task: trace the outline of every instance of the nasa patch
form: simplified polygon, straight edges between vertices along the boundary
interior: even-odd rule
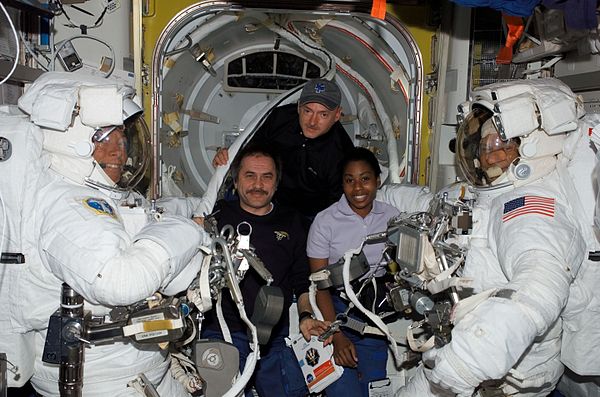
[[[106,215],[111,217],[117,219],[116,213],[112,206],[104,199],[93,198],[91,197],[83,199],[84,206],[95,214],[98,215]]]

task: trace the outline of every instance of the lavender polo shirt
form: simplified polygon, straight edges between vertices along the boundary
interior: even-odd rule
[[[365,237],[370,234],[385,231],[389,219],[399,214],[399,210],[388,204],[375,200],[371,212],[364,218],[355,213],[350,207],[346,198],[343,194],[339,201],[317,214],[310,228],[307,244],[307,254],[309,258],[328,259],[329,264],[337,262],[348,250],[357,248]],[[384,243],[365,245],[363,250],[373,271],[381,259]],[[378,276],[384,274],[384,268],[377,272]]]

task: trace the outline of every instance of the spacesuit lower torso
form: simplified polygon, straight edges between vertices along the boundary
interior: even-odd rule
[[[162,275],[149,269],[145,274],[139,272],[138,260],[143,267],[144,258],[139,258],[141,252],[131,252],[134,234],[145,224],[136,208],[123,207],[99,190],[74,184],[49,170],[42,174],[39,188],[33,193],[32,206],[24,210],[24,252],[28,254],[27,263],[28,271],[22,272],[17,283],[11,286],[14,301],[12,317],[20,327],[20,331],[33,332],[35,341],[35,364],[32,382],[36,390],[44,396],[58,396],[58,365],[49,365],[41,360],[49,317],[59,307],[62,279],[85,297],[84,308],[96,316],[107,315],[113,305],[126,305],[150,296],[161,287]],[[129,340],[88,347],[84,351],[84,396],[108,396],[139,395],[133,388],[127,388],[127,384],[143,372],[162,396],[183,396],[188,394],[169,373],[170,356],[155,345],[138,346]],[[189,266],[189,271],[184,271],[171,282],[179,284],[178,290],[186,289],[200,267],[193,262]],[[118,260],[124,275],[116,279],[104,273],[106,262]],[[113,279],[107,283],[98,283],[102,278]],[[130,273],[125,268],[132,264]]]

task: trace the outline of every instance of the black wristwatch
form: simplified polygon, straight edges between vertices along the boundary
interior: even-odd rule
[[[299,314],[298,320],[298,324],[300,324],[304,319],[309,318],[314,319],[314,314],[308,311],[303,311],[303,312]]]

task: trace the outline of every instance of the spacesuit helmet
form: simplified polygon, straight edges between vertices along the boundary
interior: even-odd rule
[[[116,198],[123,196],[132,188],[143,179],[149,162],[150,152],[150,139],[148,129],[141,115],[142,109],[133,100],[135,92],[132,88],[121,83],[98,77],[57,72],[48,72],[39,77],[28,89],[19,100],[19,107],[30,116],[30,120],[41,128],[44,135],[43,150],[50,158],[50,167],[58,173],[75,182],[97,188]],[[106,157],[107,149],[118,140],[122,150],[118,157],[113,149],[109,150],[117,160]]]
[[[550,173],[556,167],[557,155],[562,151],[567,133],[576,129],[578,119],[584,115],[583,106],[579,98],[563,83],[555,79],[538,79],[498,83],[478,88],[472,92],[472,100],[459,105],[459,125],[456,144],[457,161],[464,176],[473,186],[485,188],[510,185],[518,186],[532,182]]]
[[[145,175],[149,162],[150,154],[149,145],[150,139],[147,127],[142,116],[142,109],[130,97],[124,97],[123,102],[123,124],[113,124],[99,127],[95,127],[91,140],[93,147],[92,155],[94,162],[100,168],[86,178],[86,184],[116,191],[127,190],[136,186]]]
[[[492,117],[493,113],[484,107],[475,107],[467,116],[462,124],[457,141],[457,155],[460,168],[469,181],[476,186],[490,186],[502,176],[512,164],[518,162],[520,138],[512,138],[505,141],[501,139]]]

